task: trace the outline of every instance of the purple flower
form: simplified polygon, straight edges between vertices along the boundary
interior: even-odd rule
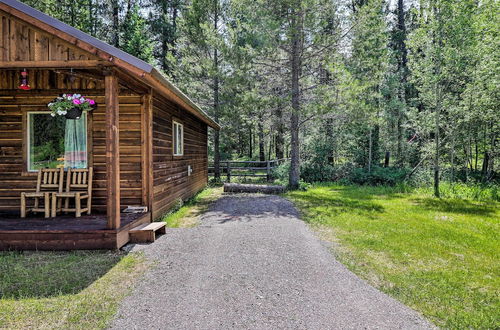
[[[87,102],[91,105],[95,105],[95,101],[91,99],[87,99]]]
[[[79,99],[73,99],[72,103],[73,101],[73,104],[78,105],[82,104],[81,103]]]

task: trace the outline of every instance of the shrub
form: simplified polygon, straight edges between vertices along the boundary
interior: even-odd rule
[[[316,182],[333,181],[335,176],[335,169],[332,165],[328,164],[320,164],[315,162],[305,161],[301,166],[300,173],[301,171],[301,177],[304,181],[309,183]]]
[[[347,182],[362,185],[372,185],[376,186],[381,185],[386,185],[393,186],[404,181],[405,178],[408,173],[408,169],[403,168],[387,167],[388,168],[374,166],[370,172],[365,168],[354,168],[347,180]]]
[[[442,198],[451,198],[471,200],[486,202],[491,201],[500,201],[500,187],[496,184],[465,183],[457,182],[453,183],[447,182],[442,182],[440,185],[440,193]],[[433,192],[433,187],[429,185],[422,187],[418,189],[423,193],[431,195]]]

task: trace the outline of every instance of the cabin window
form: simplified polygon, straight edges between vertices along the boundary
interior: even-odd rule
[[[76,120],[67,119],[63,116],[58,116],[52,117],[49,112],[28,112],[27,117],[28,136],[27,147],[27,163],[28,171],[36,171],[41,168],[87,168],[87,115],[84,111],[80,119]]]
[[[174,121],[173,122],[173,155],[176,156],[182,156],[184,151],[183,129],[183,125],[178,122]]]

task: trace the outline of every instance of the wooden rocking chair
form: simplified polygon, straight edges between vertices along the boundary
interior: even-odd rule
[[[44,212],[45,218],[49,218],[51,213],[50,210],[50,198],[52,193],[61,193],[63,188],[64,169],[41,169],[38,171],[36,192],[21,192],[21,219],[26,217],[27,212]],[[34,207],[28,209],[26,203],[27,198],[34,198]],[[43,199],[43,207],[40,207],[40,199]]]
[[[92,189],[92,183],[93,169],[91,167],[87,169],[67,169],[66,189],[65,192],[54,193],[52,199],[52,216],[55,217],[58,212],[75,212],[75,217],[80,217],[83,212],[87,212],[90,216],[91,211]],[[69,199],[74,199],[75,203],[75,208],[69,208]],[[65,199],[64,207],[61,206],[61,198]],[[86,200],[86,207],[82,208],[82,201]]]

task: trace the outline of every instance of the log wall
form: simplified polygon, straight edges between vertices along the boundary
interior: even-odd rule
[[[46,104],[56,96],[58,92],[32,92],[22,93],[12,90],[13,96],[0,96],[0,210],[18,210],[20,203],[20,192],[25,191],[34,191],[36,187],[36,175],[27,173],[23,146],[24,140],[23,130],[24,126],[23,121],[28,111],[48,111]],[[142,189],[141,158],[141,97],[136,95],[120,95],[120,132],[121,206],[142,204],[141,193]],[[88,136],[89,142],[89,166],[94,166],[93,201],[93,209],[105,211],[106,201],[106,175],[105,152],[105,110],[103,94],[95,91],[74,91],[90,97],[94,97],[99,105],[89,118],[89,127],[91,131]]]
[[[205,187],[208,180],[207,125],[202,122],[173,103],[154,93],[153,104],[153,176],[154,180],[153,199],[153,220],[165,213],[181,199],[187,199]],[[172,145],[172,122],[173,118],[184,125],[184,156],[173,156]],[[188,177],[188,168],[189,164],[193,169],[192,174]]]
[[[122,208],[128,205],[143,205],[143,201],[152,195],[153,219],[163,214],[180,199],[189,198],[206,185],[208,160],[207,153],[207,125],[174,103],[154,93],[153,106],[153,169],[145,159],[144,123],[141,119],[141,103],[145,101],[139,94],[144,91],[134,93],[120,91],[120,179]],[[70,92],[94,97],[100,106],[94,111],[88,123],[91,128],[89,166],[93,166],[95,171],[93,210],[105,210],[106,197],[105,129],[104,84],[101,70],[97,69],[75,70],[76,79],[68,79],[68,69],[54,70],[28,70],[28,77],[32,90],[24,93],[18,89],[20,70],[0,70],[0,210],[19,210],[20,191],[33,191],[36,185],[36,175],[26,173],[24,142],[24,118],[27,111],[48,111],[46,104],[61,93]],[[54,35],[41,30],[28,23],[0,10],[0,61],[50,61],[93,60],[103,58],[99,50],[86,51],[79,47],[79,41],[75,39],[70,43]],[[184,124],[184,156],[174,157],[172,153],[172,117]],[[145,194],[143,180],[153,175],[153,194]],[[188,165],[194,170],[188,177]]]

